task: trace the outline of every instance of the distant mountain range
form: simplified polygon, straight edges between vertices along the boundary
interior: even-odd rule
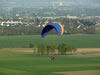
[[[61,2],[66,6],[73,6],[84,7],[88,8],[86,7],[92,8],[90,7],[95,8],[96,8],[100,7],[100,0],[0,0],[0,6],[1,8],[6,7],[13,7],[11,8],[16,7],[22,7],[26,8],[31,7],[29,8],[38,7],[46,7],[54,5],[52,4],[56,4],[60,2]]]

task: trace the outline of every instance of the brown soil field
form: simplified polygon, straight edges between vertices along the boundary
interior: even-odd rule
[[[65,72],[55,72],[58,74],[71,75],[100,75],[100,70],[90,70],[86,71],[77,71]]]
[[[0,51],[9,51],[20,52],[29,53],[33,53],[34,51],[34,49],[32,48],[1,48]],[[100,48],[77,48],[77,51],[74,53],[95,53],[96,55],[100,55]],[[57,52],[55,53],[58,53],[58,51],[56,49]]]
[[[76,52],[78,53],[82,53],[93,52],[100,52],[100,48],[78,48]]]
[[[84,53],[89,55],[93,55],[100,56],[100,48],[78,48],[76,52],[76,54],[79,54]]]

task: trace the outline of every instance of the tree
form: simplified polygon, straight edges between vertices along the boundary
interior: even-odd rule
[[[56,46],[47,46],[47,52],[46,50],[47,54],[50,54],[51,52],[52,56],[55,52]]]
[[[67,51],[68,52],[72,52],[71,53],[77,50],[76,49],[76,48],[72,46],[65,44],[62,44],[58,45],[58,50],[59,54],[65,55]]]
[[[45,54],[46,48],[47,47],[43,45],[39,45],[38,48],[38,53],[41,55]]]
[[[47,46],[46,52],[48,56],[50,53],[50,49],[51,51],[50,46]]]
[[[66,44],[62,44],[58,46],[59,55],[60,54],[65,55],[68,48]]]
[[[55,54],[56,46],[51,46],[51,53],[52,55]]]
[[[34,48],[34,46],[31,42],[29,45],[29,48]]]
[[[33,53],[36,57],[36,49],[34,45],[35,44],[30,43],[29,46],[29,48],[33,48]]]

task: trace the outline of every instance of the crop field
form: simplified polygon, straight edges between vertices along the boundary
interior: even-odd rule
[[[49,35],[44,38],[44,39],[40,37],[42,36],[38,35],[28,35],[14,36],[0,36],[0,48],[22,48],[29,47],[30,42],[31,43],[35,45],[36,46],[41,45],[39,44],[50,45],[56,45],[56,46],[60,44],[65,43],[72,45],[78,48],[100,48],[100,35],[89,35],[83,34],[85,35],[78,34],[76,35],[65,35],[61,36],[55,35]]]
[[[67,56],[69,55],[63,56],[55,56],[56,60],[57,61],[52,61],[50,60],[50,56],[34,56],[32,50],[32,48],[1,48],[0,51],[0,75],[74,75],[72,74],[80,75],[81,73],[81,72],[86,74],[87,75],[91,75],[91,70],[93,73],[92,75],[99,75],[100,73],[100,56],[91,56],[93,57],[87,56]]]

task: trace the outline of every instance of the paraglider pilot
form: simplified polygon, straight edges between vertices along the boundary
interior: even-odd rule
[[[51,56],[51,60],[56,60],[54,56]]]

